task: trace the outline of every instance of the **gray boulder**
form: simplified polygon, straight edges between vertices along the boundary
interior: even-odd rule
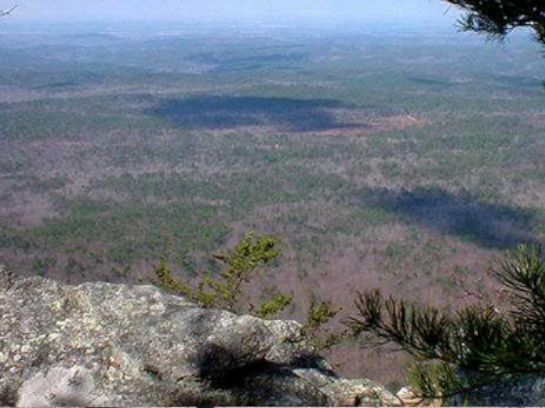
[[[0,267],[0,406],[152,406],[235,405],[317,406],[336,405],[400,405],[400,401],[382,387],[368,380],[345,380],[335,375],[325,360],[316,355],[310,343],[301,333],[301,325],[294,321],[266,320],[246,315],[241,316],[220,310],[202,308],[184,298],[168,294],[153,286],[135,286],[101,283],[86,283],[74,287],[38,277],[17,280]]]

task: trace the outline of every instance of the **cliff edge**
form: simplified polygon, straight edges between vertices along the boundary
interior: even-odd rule
[[[294,321],[266,320],[246,315],[241,316],[217,309],[205,309],[181,297],[168,294],[153,286],[134,286],[104,283],[88,283],[72,286],[39,277],[19,279],[0,267],[0,406],[186,406],[190,405],[365,406],[400,406],[402,401],[371,380],[346,380],[336,375],[325,360],[316,354],[308,341],[301,333],[301,325]]]

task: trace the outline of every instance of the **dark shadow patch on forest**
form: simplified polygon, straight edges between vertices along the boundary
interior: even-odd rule
[[[418,188],[412,191],[404,190],[394,190],[383,188],[368,188],[360,193],[360,202],[367,206],[379,207],[400,215],[406,221],[410,223],[417,223],[430,230],[459,237],[464,240],[473,242],[484,248],[507,249],[522,243],[533,243],[539,241],[536,226],[545,224],[545,217],[538,210],[521,208],[500,204],[487,203],[480,201],[472,194],[468,192],[462,192],[456,195],[439,188]]]
[[[415,76],[407,75],[406,79],[415,84],[421,86],[428,86],[438,88],[447,88],[455,86],[453,83],[445,79],[436,77],[420,76]]]
[[[181,99],[167,99],[154,108],[150,109],[147,113],[166,119],[173,123],[180,128],[188,130],[226,130],[246,126],[270,126],[289,131],[320,131],[343,128],[363,127],[366,125],[341,123],[333,114],[332,109],[347,108],[342,102],[331,99],[305,99],[262,97],[205,96],[204,96]]]
[[[234,55],[230,50],[224,53],[210,52],[192,54],[189,59],[198,63],[210,65],[214,67],[210,71],[215,73],[245,71],[254,71],[262,69],[270,70],[273,69],[293,69],[299,67],[304,63],[309,61],[312,56],[308,53],[302,52],[268,53],[260,53],[259,50],[254,50],[248,55]]]

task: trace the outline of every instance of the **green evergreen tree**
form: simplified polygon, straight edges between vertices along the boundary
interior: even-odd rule
[[[357,315],[345,321],[354,336],[364,339],[366,345],[380,345],[391,344],[415,357],[416,362],[410,375],[414,387],[423,399],[431,399],[471,393],[485,386],[500,383],[514,383],[520,380],[537,379],[545,375],[545,262],[541,246],[522,245],[510,252],[508,258],[492,273],[508,292],[506,312],[500,312],[492,305],[466,306],[455,312],[420,306],[390,297],[385,299],[377,290],[359,293],[356,301]]]
[[[472,31],[486,34],[492,37],[503,38],[513,30],[519,27],[525,27],[533,30],[538,41],[545,46],[545,2],[542,0],[444,0],[446,3],[454,5],[465,11],[464,15],[460,22],[461,28],[466,31]]]
[[[180,295],[187,297],[205,307],[215,307],[238,313],[250,313],[263,318],[270,317],[278,314],[291,303],[292,296],[285,294],[276,294],[267,301],[257,306],[247,297],[244,288],[259,271],[263,267],[269,264],[281,255],[280,242],[276,237],[268,235],[260,235],[256,236],[251,232],[237,243],[235,247],[222,254],[214,255],[214,258],[222,262],[225,266],[218,276],[206,276],[199,280],[194,287],[173,277],[167,262],[163,259],[154,271],[158,279],[157,283],[160,287]]]

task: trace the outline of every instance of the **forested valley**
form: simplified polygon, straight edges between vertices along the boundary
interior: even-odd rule
[[[283,251],[266,273],[256,277],[247,290],[257,298],[279,292],[292,294],[294,301],[281,313],[283,318],[304,319],[312,299],[329,302],[342,309],[330,324],[334,325],[353,311],[356,291],[377,288],[388,294],[429,305],[453,307],[485,298],[493,301],[495,282],[486,271],[508,250],[521,243],[542,243],[545,233],[545,102],[542,49],[525,34],[514,35],[501,44],[439,28],[306,26],[251,24],[232,26],[217,24],[116,24],[28,25],[11,22],[0,27],[0,262],[20,275],[48,277],[70,283],[97,281],[138,283],[150,278],[162,260],[177,278],[189,281],[220,272],[222,264],[212,256],[234,246],[248,231],[279,237]],[[328,358],[346,377],[366,376],[395,387],[409,358],[402,354],[382,354],[346,340],[327,351]]]

